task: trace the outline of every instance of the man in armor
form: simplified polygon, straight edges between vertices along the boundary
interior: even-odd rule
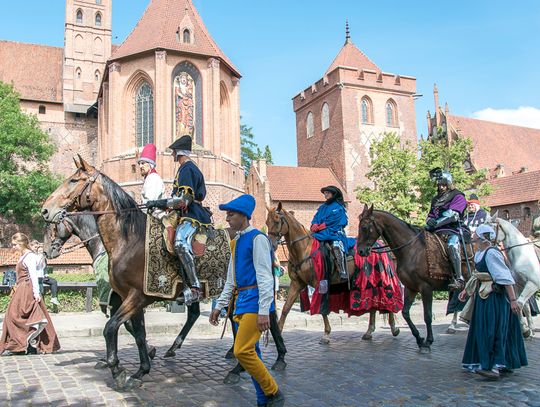
[[[188,305],[201,299],[201,286],[196,271],[192,245],[195,236],[199,229],[205,229],[211,226],[211,213],[201,205],[206,195],[206,188],[203,174],[194,162],[189,158],[192,148],[192,138],[188,135],[184,135],[169,146],[175,159],[180,165],[173,185],[172,198],[147,202],[147,207],[166,208],[178,211],[180,219],[176,231],[174,242],[174,249],[181,263],[183,269],[178,272],[183,279],[186,287],[183,292],[184,296],[184,302]]]
[[[454,278],[452,282],[449,286],[449,290],[462,290],[464,286],[464,280],[461,267],[460,237],[463,233],[461,221],[463,220],[464,215],[467,204],[464,194],[453,186],[453,180],[450,173],[439,168],[430,171],[430,178],[437,183],[438,194],[431,200],[431,207],[427,218],[425,230],[448,236],[447,245],[450,260],[454,274]]]
[[[345,281],[349,278],[346,266],[346,261],[345,252],[348,244],[346,235],[344,229],[348,224],[348,220],[342,191],[338,188],[334,186],[328,186],[321,189],[321,191],[324,195],[326,202],[319,207],[312,221],[310,230],[314,238],[321,242],[330,241],[332,246],[335,257],[340,278]]]

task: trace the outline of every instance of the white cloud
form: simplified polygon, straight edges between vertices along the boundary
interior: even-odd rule
[[[540,109],[529,106],[522,106],[515,109],[499,109],[487,108],[473,113],[473,118],[484,120],[533,128],[540,128]]]

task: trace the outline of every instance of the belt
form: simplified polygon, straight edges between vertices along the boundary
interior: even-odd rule
[[[237,292],[246,290],[259,287],[257,286],[259,285],[252,285],[248,286],[240,287],[235,287],[233,290],[230,301],[228,307],[226,320],[225,321],[220,339],[222,339],[226,330],[227,322],[232,312],[232,308],[234,301]]]
[[[238,291],[242,291],[254,288],[256,288],[259,286],[257,285],[252,285],[248,286],[242,287],[237,287],[236,290]]]

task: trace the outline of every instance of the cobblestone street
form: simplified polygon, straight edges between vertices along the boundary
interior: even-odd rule
[[[432,353],[428,355],[420,355],[408,330],[402,327],[400,336],[393,338],[388,328],[379,328],[370,342],[360,339],[365,329],[361,326],[342,326],[334,329],[330,345],[319,345],[320,328],[288,330],[285,334],[288,368],[283,372],[273,372],[284,392],[289,406],[460,406],[485,405],[540,406],[540,383],[538,379],[540,357],[538,337],[526,342],[530,365],[496,382],[489,382],[477,375],[464,372],[459,368],[466,337],[466,330],[451,336],[445,333],[447,325],[438,320],[435,330],[436,335]],[[254,392],[251,382],[245,372],[239,385],[227,386],[221,382],[234,363],[223,358],[231,342],[230,337],[222,340],[210,336],[198,335],[190,337],[175,358],[166,360],[161,357],[173,339],[173,335],[150,335],[149,341],[158,347],[158,355],[153,362],[151,373],[145,377],[143,386],[133,391],[118,392],[113,389],[114,383],[108,370],[97,370],[93,368],[98,356],[103,355],[104,343],[102,338],[62,338],[62,351],[56,355],[7,357],[0,359],[0,398],[2,405],[15,406],[204,406],[255,406]],[[138,369],[136,348],[129,336],[120,336],[120,359],[131,374]],[[263,351],[265,362],[272,364],[277,354],[271,342]]]

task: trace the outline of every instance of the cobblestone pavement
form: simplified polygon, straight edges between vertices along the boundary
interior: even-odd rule
[[[288,406],[474,406],[540,406],[540,336],[526,342],[530,365],[496,382],[489,382],[477,375],[464,372],[459,368],[467,332],[450,335],[444,333],[447,325],[439,321],[434,327],[436,335],[431,355],[419,355],[409,330],[405,328],[397,338],[392,337],[388,328],[378,329],[371,342],[361,340],[363,329],[357,326],[342,326],[332,332],[332,342],[328,345],[318,344],[321,334],[320,327],[309,329],[293,329],[285,333],[288,366],[285,371],[273,373],[286,396]],[[150,342],[158,347],[158,355],[153,362],[151,373],[145,377],[143,387],[132,391],[118,392],[113,389],[113,381],[108,370],[95,370],[93,366],[105,347],[101,338],[66,338],[62,340],[62,351],[56,355],[4,357],[0,359],[0,406],[201,406],[205,407],[228,406],[255,406],[253,386],[245,373],[238,385],[228,386],[221,383],[234,362],[225,360],[223,356],[231,343],[230,337],[223,340],[208,336],[190,337],[175,358],[166,360],[161,358],[173,338],[170,334],[149,337]],[[131,374],[138,369],[136,350],[131,339],[124,335],[120,340],[120,359]],[[272,343],[263,352],[265,361],[271,364],[277,355]]]

